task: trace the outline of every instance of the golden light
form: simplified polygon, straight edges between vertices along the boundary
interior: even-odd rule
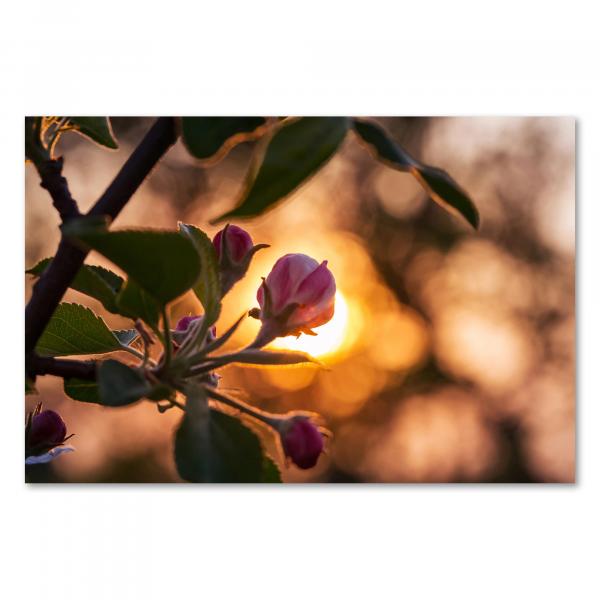
[[[335,310],[333,318],[327,323],[315,329],[316,336],[311,336],[303,334],[296,338],[292,336],[282,338],[278,338],[269,346],[272,348],[287,349],[300,351],[308,353],[316,357],[321,357],[333,354],[342,348],[349,335],[349,308],[346,300],[342,293],[338,291],[335,298]]]

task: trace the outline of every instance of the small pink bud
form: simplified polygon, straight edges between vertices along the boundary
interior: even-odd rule
[[[202,318],[202,315],[191,315],[180,318],[176,325],[175,330],[179,332],[183,332],[187,331],[191,324],[195,321]]]
[[[221,288],[221,295],[224,296],[233,286],[238,281],[243,278],[246,273],[252,258],[257,251],[268,246],[264,244],[253,245],[253,241],[248,233],[240,227],[228,224],[225,228],[217,233],[213,240],[219,264]]]
[[[59,414],[51,410],[42,411],[42,406],[40,402],[33,412],[28,414],[25,430],[25,461],[26,465],[47,463],[66,452],[71,452],[75,449],[71,446],[65,446],[64,442],[72,436],[66,436],[67,428]]]
[[[323,435],[319,429],[308,416],[296,416],[283,422],[280,431],[282,444],[285,455],[297,466],[302,469],[309,469],[315,466],[324,448],[324,442]]]
[[[314,334],[311,329],[326,323],[333,317],[336,287],[335,280],[325,261],[320,264],[312,258],[304,254],[287,254],[279,259],[257,292],[257,298],[260,308],[260,318],[263,324],[255,345],[264,345],[276,337],[303,333]]]
[[[48,448],[56,446],[62,443],[65,439],[67,431],[66,425],[60,415],[54,411],[50,410],[45,410],[32,417],[31,424],[27,438],[27,444],[29,448],[34,448],[41,447]]]
[[[204,317],[204,315],[188,315],[180,318],[172,332],[173,342],[174,346],[173,347],[174,352],[177,352],[180,346],[187,340],[189,336],[193,335],[192,327],[196,322],[201,321]],[[216,326],[211,326],[208,331],[205,338],[205,343],[212,342],[216,337]],[[194,327],[194,332],[198,332],[198,329]]]
[[[243,228],[233,225],[227,225],[224,229],[218,232],[214,237],[213,241],[219,260],[227,254],[233,263],[240,263],[250,251],[253,247],[253,243],[249,234]]]

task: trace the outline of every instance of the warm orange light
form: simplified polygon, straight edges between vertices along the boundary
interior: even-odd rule
[[[282,338],[278,338],[269,346],[273,348],[287,349],[301,351],[308,353],[316,357],[321,357],[333,354],[341,349],[347,339],[349,332],[349,311],[348,304],[342,293],[338,291],[335,298],[335,310],[333,318],[327,323],[315,329],[316,336],[311,336],[303,334],[297,338],[290,336]]]

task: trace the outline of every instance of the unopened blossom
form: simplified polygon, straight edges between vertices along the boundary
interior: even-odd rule
[[[188,335],[192,335],[194,324],[202,321],[205,315],[188,315],[180,318],[177,323],[172,333],[174,342],[176,345],[176,349],[182,344],[184,343]],[[205,343],[208,343],[214,340],[216,336],[216,326],[211,326],[206,334]]]
[[[185,316],[179,319],[176,325],[175,330],[178,332],[186,332],[192,323],[202,318],[202,315],[188,315],[190,316]]]
[[[279,259],[258,290],[257,297],[260,308],[257,316],[263,322],[258,336],[253,345],[257,347],[265,345],[277,337],[303,334],[316,335],[311,329],[326,323],[333,317],[336,287],[335,280],[325,261],[319,264],[316,260],[304,254],[287,254]]]
[[[238,281],[245,275],[253,255],[262,248],[269,247],[265,244],[254,245],[252,239],[246,230],[238,226],[229,224],[214,236],[213,242],[219,263],[221,286],[221,294],[224,296],[233,286]]]
[[[319,457],[324,449],[324,439],[323,434],[319,427],[315,424],[311,418],[303,415],[298,415],[283,421],[279,427],[282,446],[286,457],[298,467],[302,469],[309,469],[315,466]]]
[[[64,442],[72,436],[67,436],[67,428],[62,418],[57,412],[50,410],[41,411],[41,402],[33,412],[28,415],[25,433],[26,464],[33,464],[49,462],[64,452],[69,452],[75,450],[70,446],[64,446]]]

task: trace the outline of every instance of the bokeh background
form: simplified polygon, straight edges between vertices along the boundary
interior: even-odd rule
[[[288,200],[260,218],[244,224],[256,243],[272,244],[257,255],[246,278],[228,294],[218,326],[222,330],[255,304],[255,291],[278,257],[286,252],[302,252],[328,262],[339,284],[335,317],[315,337],[285,338],[278,345],[312,352],[330,366],[326,371],[313,367],[225,368],[220,386],[241,392],[248,401],[274,413],[300,408],[321,412],[334,435],[328,452],[311,471],[283,467],[284,482],[574,482],[576,465],[575,332],[575,120],[570,118],[411,118],[378,118],[414,156],[447,170],[471,195],[481,212],[482,227],[477,233],[430,201],[411,176],[379,165],[351,134],[331,162]],[[28,468],[28,481],[71,482],[179,482],[172,459],[172,436],[180,415],[174,409],[161,416],[150,402],[114,410],[66,399],[59,378],[40,377],[37,386],[46,407],[62,413],[78,450],[46,465]],[[235,204],[250,158],[253,144],[241,144],[216,166],[200,167],[179,142],[165,157],[118,218],[115,227],[175,227],[178,220],[196,224],[211,235],[217,231],[207,222]],[[146,118],[112,118],[120,149],[111,153],[74,134],[64,135],[57,150],[65,156],[65,174],[83,211],[94,203],[152,122]],[[26,167],[26,266],[54,253],[58,242],[58,218],[33,168]],[[125,326],[126,320],[104,312],[100,304],[71,290],[65,300],[86,303],[115,328]],[[189,293],[172,306],[173,317],[200,312],[199,302]],[[248,318],[228,345],[234,347],[250,342],[259,324]],[[39,398],[26,397],[26,409],[31,410]],[[87,262],[109,264],[92,253]]]

